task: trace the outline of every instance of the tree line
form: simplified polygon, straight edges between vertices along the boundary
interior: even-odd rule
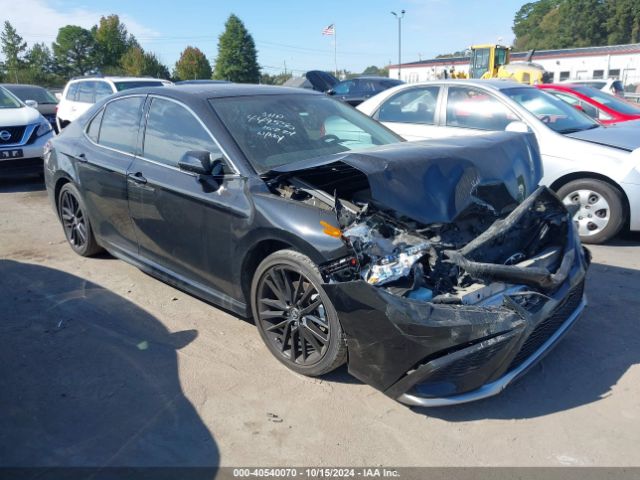
[[[10,22],[5,21],[0,36],[0,46],[5,60],[0,66],[0,81],[16,83],[28,83],[46,86],[62,86],[68,78],[90,74],[139,76],[177,80],[200,79],[218,79],[244,83],[258,83],[261,79],[254,40],[240,19],[233,14],[227,19],[223,33],[218,37],[218,54],[213,67],[202,50],[189,45],[183,50],[171,73],[155,54],[144,50],[116,14],[101,17],[98,23],[89,29],[74,25],[68,25],[60,28],[55,41],[49,47],[45,42],[36,43],[29,47]]]
[[[513,31],[516,36],[514,46],[516,50],[574,48],[617,44],[640,43],[640,0],[538,0],[523,5],[515,15]]]

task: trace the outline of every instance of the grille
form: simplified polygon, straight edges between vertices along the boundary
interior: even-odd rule
[[[580,283],[579,285],[573,288],[563,303],[558,306],[551,315],[542,321],[533,331],[526,340],[518,353],[511,363],[508,370],[508,372],[518,367],[547,341],[560,327],[575,310],[580,303],[583,296],[584,283]]]
[[[0,132],[8,132],[11,136],[5,140],[5,139],[0,138],[0,145],[11,144],[19,143],[21,140],[25,130],[26,126],[16,126],[12,127],[0,127]]]
[[[501,350],[504,346],[512,338],[508,338],[498,341],[492,345],[465,356],[457,360],[437,371],[432,375],[428,377],[427,382],[433,382],[443,380],[454,382],[457,379],[472,374],[477,370],[483,368],[490,359]]]

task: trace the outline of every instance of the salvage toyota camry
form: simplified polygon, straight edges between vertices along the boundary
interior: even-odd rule
[[[313,376],[325,374],[346,362],[352,375],[406,404],[431,406],[465,402],[496,394],[547,352],[577,319],[585,304],[583,289],[590,256],[582,247],[568,211],[552,192],[538,185],[542,172],[537,144],[531,135],[507,132],[426,143],[405,143],[389,130],[355,110],[321,94],[294,89],[227,84],[136,89],[112,96],[96,105],[49,144],[44,162],[47,191],[73,251],[88,257],[102,249],[179,288],[241,315],[252,316],[266,346],[278,360],[294,371]]]

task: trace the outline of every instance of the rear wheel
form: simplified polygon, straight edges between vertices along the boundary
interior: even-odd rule
[[[253,279],[251,292],[252,308],[256,325],[263,340],[273,355],[289,368],[299,373],[310,376],[317,376],[330,372],[346,361],[346,345],[344,335],[334,308],[322,287],[322,279],[316,265],[306,256],[292,250],[283,250],[271,254],[258,266]]]
[[[582,179],[570,182],[559,189],[557,193],[565,205],[574,205],[578,207],[578,211],[574,216],[574,221],[576,225],[582,242],[595,244],[606,242],[616,235],[625,223],[626,219],[621,191],[603,181],[594,179]]]
[[[81,256],[90,256],[96,254],[101,250],[94,237],[89,219],[79,191],[73,184],[67,183],[61,188],[58,198],[58,210],[67,241],[73,250]]]

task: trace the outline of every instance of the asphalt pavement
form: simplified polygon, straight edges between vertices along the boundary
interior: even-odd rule
[[[255,466],[561,466],[640,466],[640,235],[625,233],[606,246],[592,246],[593,262],[587,281],[588,309],[563,341],[521,380],[497,397],[461,406],[432,409],[410,409],[351,377],[344,368],[321,379],[305,378],[286,369],[266,350],[253,324],[181,292],[106,254],[90,259],[78,257],[69,248],[41,184],[25,181],[0,184],[0,466],[188,466],[192,465]]]

